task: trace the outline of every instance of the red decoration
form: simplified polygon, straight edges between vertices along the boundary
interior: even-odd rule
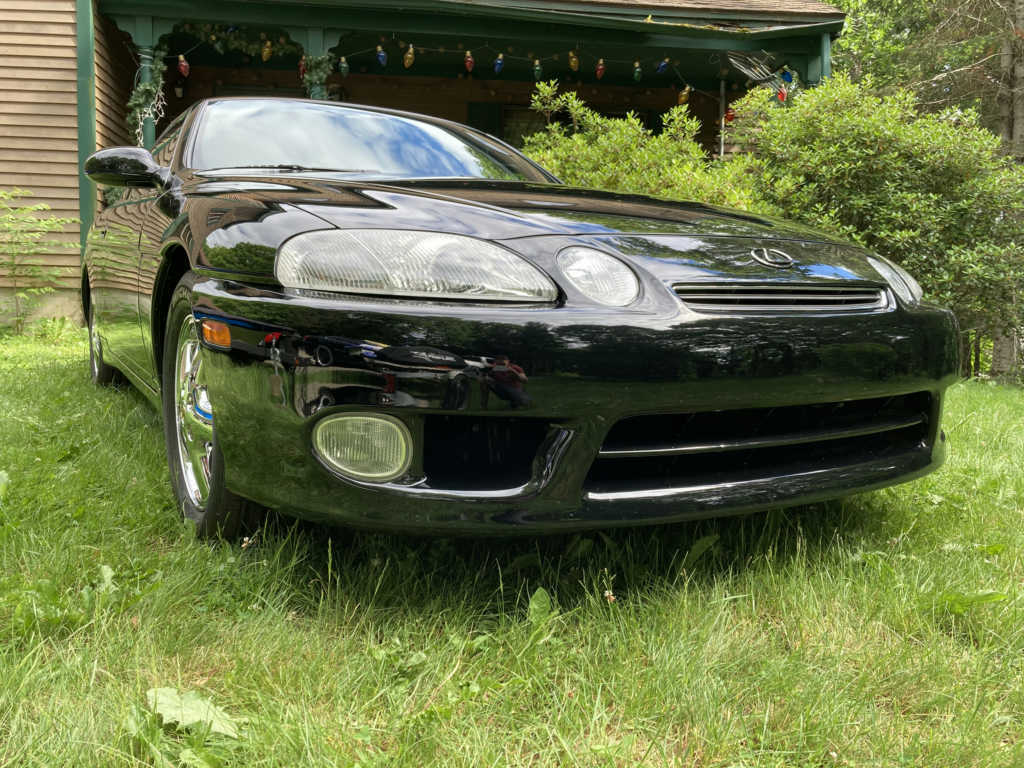
[[[726,123],[730,123],[734,121],[736,117],[736,114],[733,108],[730,107],[726,110],[724,118]]]
[[[787,98],[788,94],[786,89],[783,87],[777,91],[777,97],[780,102],[785,102]]]
[[[306,57],[304,54],[300,59],[298,66],[298,70],[300,79],[305,77],[307,69],[306,61]]]
[[[606,71],[606,66],[604,62],[603,58],[599,58],[595,70],[595,75],[598,80],[602,79]]]
[[[475,60],[471,52],[472,51],[467,50],[465,54],[464,61],[465,68],[468,73],[472,73],[475,65]]]
[[[190,66],[185,58],[184,54],[179,54],[177,68],[179,72],[183,77],[187,78],[190,73]]]

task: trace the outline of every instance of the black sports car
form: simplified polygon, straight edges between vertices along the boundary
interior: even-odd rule
[[[791,223],[695,204],[570,188],[507,145],[475,130],[443,120],[381,109],[292,99],[246,98],[202,101],[168,127],[152,154],[140,148],[103,149],[88,160],[84,170],[96,183],[128,187],[126,198],[102,211],[90,232],[82,272],[83,307],[90,328],[92,377],[104,384],[119,370],[163,410],[170,475],[182,510],[202,534],[232,534],[250,507],[281,509],[297,516],[394,531],[463,533],[544,532],[683,520],[813,501],[902,482],[934,470],[943,461],[942,397],[959,368],[955,321],[950,312],[923,303],[919,286],[904,270],[869,252]]]

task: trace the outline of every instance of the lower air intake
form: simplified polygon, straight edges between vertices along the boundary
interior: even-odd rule
[[[921,448],[932,438],[932,398],[929,392],[860,400],[785,407],[639,416],[622,419],[611,428],[585,482],[586,491],[596,493],[641,491],[747,481],[798,472],[836,469]]]

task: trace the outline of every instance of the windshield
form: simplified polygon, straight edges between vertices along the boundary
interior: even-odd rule
[[[212,102],[204,113],[192,149],[191,166],[198,170],[251,168],[288,172],[308,170],[332,171],[361,178],[471,178],[540,181],[551,180],[518,153],[473,131],[453,129],[412,118],[342,106],[289,100],[241,99]]]

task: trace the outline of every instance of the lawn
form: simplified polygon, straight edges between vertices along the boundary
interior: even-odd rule
[[[87,381],[85,333],[50,324],[33,338],[6,336],[0,370],[0,534],[0,766],[222,765],[227,766],[573,766],[1013,766],[1024,761],[1024,391],[982,383],[960,384],[951,391],[945,418],[951,457],[941,472],[909,485],[822,505],[694,524],[570,538],[495,542],[407,539],[277,521],[245,545],[198,542],[176,515],[167,481],[159,415],[132,389],[97,389]]]

